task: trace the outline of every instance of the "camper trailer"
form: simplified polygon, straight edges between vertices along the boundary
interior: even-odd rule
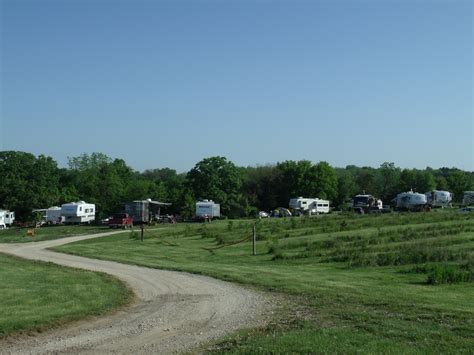
[[[474,205],[474,191],[464,191],[463,202],[461,203],[465,206],[469,206]]]
[[[15,219],[15,212],[14,212],[7,210],[0,210],[0,229],[4,229],[11,226],[13,223]]]
[[[133,219],[133,223],[138,224],[144,224],[152,222],[155,218],[154,216],[160,216],[161,207],[165,206],[169,206],[172,204],[156,201],[149,199],[143,200],[137,200],[130,202],[125,203],[123,208],[124,212],[129,215]]]
[[[397,197],[393,201],[397,210],[402,211],[423,211],[429,209],[429,206],[427,202],[427,198],[425,194],[418,193],[411,191],[406,192],[398,193]]]
[[[445,191],[432,190],[432,191],[427,192],[425,193],[427,200],[428,205],[429,205],[434,208],[441,208],[452,207],[452,201],[453,197],[451,192]]]
[[[65,216],[62,216],[61,213],[62,209],[60,208],[62,207],[54,206],[47,209],[46,208],[45,214],[45,218],[46,224],[61,224],[65,222]]]
[[[376,198],[372,195],[363,193],[365,194],[359,194],[354,197],[349,204],[349,207],[354,211],[362,213],[362,212],[366,213],[371,210],[380,211],[383,209],[383,204],[382,200]]]
[[[61,216],[65,217],[64,224],[70,224],[89,223],[95,220],[95,215],[96,211],[95,204],[90,204],[83,201],[74,202],[68,203],[61,205]]]
[[[205,218],[212,219],[219,218],[220,216],[220,204],[218,204],[211,200],[204,200],[196,202],[196,208],[195,217],[199,219],[207,219]]]
[[[290,199],[289,203],[289,207],[294,210],[301,214],[311,214],[330,213],[330,204],[328,200],[324,200],[317,198],[307,198],[299,197]]]

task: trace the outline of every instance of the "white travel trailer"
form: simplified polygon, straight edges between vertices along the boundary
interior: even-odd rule
[[[453,197],[451,192],[445,191],[432,190],[432,191],[427,192],[425,193],[427,200],[428,205],[432,206],[433,207],[439,207],[443,208],[448,207],[452,207],[452,201]]]
[[[317,198],[307,198],[299,197],[290,199],[289,203],[289,207],[301,213],[315,214],[324,213],[330,213],[330,203],[328,200],[324,200]]]
[[[210,219],[219,218],[220,216],[220,204],[216,203],[211,200],[204,200],[196,202],[196,209],[195,216],[198,218],[206,218],[206,217]]]
[[[474,191],[464,191],[463,202],[462,204],[466,206],[473,205],[474,205]]]
[[[65,216],[65,224],[89,223],[95,220],[95,215],[96,211],[95,204],[90,204],[83,201],[77,201],[79,202],[74,202],[63,204],[61,207],[61,216]]]
[[[428,207],[427,198],[425,194],[418,193],[411,191],[403,192],[398,194],[396,198],[393,201],[397,210],[414,211],[420,211],[424,210]]]
[[[6,210],[0,210],[0,229],[4,229],[12,225],[15,219],[15,212],[10,211]]]

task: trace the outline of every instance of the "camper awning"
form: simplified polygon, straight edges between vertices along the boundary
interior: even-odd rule
[[[140,202],[154,204],[160,206],[168,206],[172,205],[171,203],[167,203],[158,201],[154,201],[150,199],[146,199],[148,200],[136,200],[132,202]]]

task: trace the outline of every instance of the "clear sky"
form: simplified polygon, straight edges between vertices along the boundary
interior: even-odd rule
[[[170,167],[182,172],[190,169],[204,157],[222,155],[242,166],[306,159],[314,161],[327,160],[332,166],[359,165],[378,166],[386,160],[402,167],[457,167],[474,171],[473,64],[473,3],[469,0],[293,1],[209,1],[15,0],[1,0],[1,85],[0,150],[19,150],[50,155],[64,166],[68,157],[96,151],[124,160],[135,169]]]

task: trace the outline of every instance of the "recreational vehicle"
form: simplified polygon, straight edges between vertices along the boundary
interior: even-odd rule
[[[432,190],[432,191],[427,192],[425,193],[427,200],[428,205],[435,208],[437,207],[444,208],[448,207],[452,207],[452,199],[453,197],[451,192],[445,191]]]
[[[356,211],[360,211],[367,212],[370,210],[377,210],[381,211],[383,208],[383,204],[382,200],[376,198],[372,195],[368,194],[360,194],[355,196],[352,200],[349,205],[350,208]]]
[[[47,224],[60,224],[64,223],[65,219],[65,217],[61,215],[61,211],[62,211],[61,207],[55,206],[46,209],[45,214],[45,220]]]
[[[220,216],[220,204],[218,204],[211,200],[202,200],[204,201],[200,201],[196,202],[196,208],[195,217],[198,218],[207,218],[212,219],[221,217]]]
[[[96,211],[95,204],[90,204],[83,201],[74,202],[68,203],[61,205],[61,216],[65,217],[65,224],[89,223],[95,220],[95,215]]]
[[[15,213],[11,211],[7,210],[0,210],[0,229],[3,229],[12,225],[15,219]]]
[[[289,204],[290,208],[303,214],[309,214],[330,213],[330,205],[328,200],[324,200],[317,198],[307,198],[299,197],[290,199]]]
[[[426,210],[428,206],[427,199],[426,195],[418,193],[411,191],[403,192],[397,195],[397,196],[393,201],[397,210],[406,211],[421,211]]]
[[[130,202],[124,203],[124,213],[128,214],[133,219],[133,223],[140,224],[149,223],[154,220],[154,215],[159,216],[160,214],[161,207],[165,206],[169,206],[172,204],[156,201],[149,199],[145,200],[137,200]]]
[[[474,205],[474,191],[464,191],[463,201],[462,204],[466,206],[473,205]]]

